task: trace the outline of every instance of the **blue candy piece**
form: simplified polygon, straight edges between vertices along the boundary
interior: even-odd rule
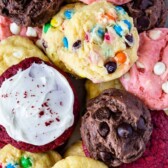
[[[97,30],[97,32],[98,36],[102,38],[103,38],[105,33],[104,29],[100,28]]]
[[[123,34],[123,30],[121,26],[119,25],[114,25],[114,27],[113,27],[116,33],[120,36],[124,35]]]
[[[122,14],[126,14],[126,11],[120,6],[116,6],[115,9],[116,11],[121,13]]]
[[[127,20],[123,20],[123,21],[128,27],[129,31],[130,31],[132,27],[131,23]]]
[[[14,164],[8,163],[9,164],[5,167],[8,168],[17,168],[18,163],[17,165],[17,163],[13,165]]]
[[[64,13],[65,18],[69,20],[70,19],[71,19],[75,12],[73,11],[75,10],[70,9],[68,11],[67,9]]]
[[[68,48],[68,41],[66,37],[64,37],[62,41],[65,48]]]

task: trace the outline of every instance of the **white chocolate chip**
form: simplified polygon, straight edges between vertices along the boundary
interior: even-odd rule
[[[149,37],[153,40],[158,40],[160,38],[161,32],[160,30],[153,30],[149,31]]]
[[[168,81],[162,84],[162,89],[167,95],[168,93]]]
[[[19,34],[21,29],[20,26],[19,26],[15,23],[11,23],[10,26],[10,30],[12,34],[17,35]]]
[[[35,29],[31,27],[28,27],[27,30],[26,35],[29,36],[33,37],[37,37],[37,33]]]
[[[13,56],[17,58],[21,58],[23,54],[22,55],[22,51],[17,51],[13,53]]]
[[[130,73],[128,72],[123,76],[124,78],[124,79],[128,81],[129,79],[130,81]]]
[[[145,68],[144,64],[138,61],[137,60],[136,64],[138,68],[144,69]]]
[[[166,70],[166,65],[162,62],[157,62],[154,67],[154,73],[157,75],[162,75]]]

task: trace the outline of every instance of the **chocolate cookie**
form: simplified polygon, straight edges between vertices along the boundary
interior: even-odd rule
[[[63,0],[16,0],[12,1],[6,0],[1,0],[0,3],[0,14],[1,14],[10,18],[15,22],[20,25],[29,26],[38,26],[42,25],[48,21],[59,9],[61,4],[62,4]]]
[[[133,0],[125,5],[127,12],[133,17],[134,23],[138,30],[140,32],[151,29],[157,27],[164,27],[164,26],[166,22],[167,15],[167,11],[166,6],[164,0]]]
[[[128,163],[132,162],[141,157],[146,148],[146,145],[150,138],[152,132],[152,128],[150,112],[142,102],[138,98],[127,92],[116,89],[109,89],[104,91],[101,95],[96,98],[90,100],[87,105],[87,110],[86,114],[82,118],[81,132],[82,140],[88,151],[90,156],[94,158],[102,161],[106,163],[109,167],[118,166],[124,163]]]

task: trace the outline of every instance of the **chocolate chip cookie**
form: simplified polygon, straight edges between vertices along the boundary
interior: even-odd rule
[[[82,119],[81,132],[82,140],[88,151],[90,156],[94,158],[102,161],[110,167],[115,167],[120,165],[123,163],[128,163],[132,162],[141,157],[144,151],[145,151],[146,145],[150,138],[152,132],[152,128],[150,112],[142,102],[138,98],[131,94],[127,92],[116,89],[109,89],[104,91],[101,95],[96,98],[90,100],[87,105],[87,111]]]
[[[16,0],[12,1],[6,0],[1,0],[0,3],[0,14],[1,14],[10,18],[15,22],[20,25],[29,26],[40,26],[47,22],[59,9],[61,4],[62,4],[63,0]]]
[[[127,12],[133,17],[134,23],[137,28],[139,32],[145,31],[156,27],[164,27],[166,21],[167,15],[168,14],[164,0],[133,0],[125,5]]]

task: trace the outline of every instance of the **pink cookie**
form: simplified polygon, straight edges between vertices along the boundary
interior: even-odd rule
[[[41,30],[42,32],[41,28],[35,27],[36,28],[31,27],[27,27],[19,26],[11,21],[7,18],[2,16],[0,16],[0,41],[10,36],[15,35],[19,35],[27,37],[35,42],[41,37]]]
[[[140,45],[138,53],[139,58],[137,62],[133,66],[128,73],[124,75],[121,79],[121,82],[126,90],[134,94],[143,100],[146,105],[151,109],[159,110],[168,108],[168,53],[168,29],[166,28],[157,28],[140,34]]]
[[[108,1],[113,3],[117,5],[121,5],[129,2],[130,1],[132,0],[108,0]],[[98,0],[79,0],[87,4],[89,4],[96,1],[100,1]]]

